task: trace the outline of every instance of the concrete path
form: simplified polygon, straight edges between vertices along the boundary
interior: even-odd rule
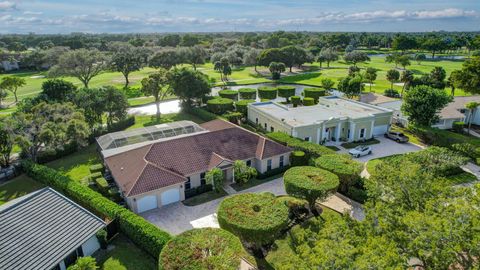
[[[469,134],[473,136],[479,138],[480,138],[480,134],[477,132],[471,129]],[[468,135],[468,129],[466,128],[464,128],[465,133],[467,133]]]

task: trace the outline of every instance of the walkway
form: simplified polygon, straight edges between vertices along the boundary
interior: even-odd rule
[[[475,131],[472,129],[471,129],[469,134],[473,136],[479,138],[480,138],[480,134]],[[467,133],[468,135],[468,129],[466,128],[464,128],[465,133]]]

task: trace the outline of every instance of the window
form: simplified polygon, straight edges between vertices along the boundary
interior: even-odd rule
[[[200,175],[201,181],[200,181],[202,186],[205,185],[206,185],[206,181],[205,176],[206,174],[205,173],[201,173]]]
[[[267,123],[264,124],[264,129],[267,130]]]
[[[268,160],[267,161],[267,171],[270,171],[272,168],[272,160],[270,159]]]
[[[256,122],[257,126],[259,122],[258,119],[259,118],[256,118]]]
[[[284,156],[280,156],[279,166],[282,167],[284,166]]]
[[[247,166],[251,167],[251,160],[247,160],[246,163]]]
[[[187,177],[187,181],[185,183],[185,190],[189,190],[191,188],[191,184],[190,177]]]
[[[77,250],[75,250],[67,256],[64,260],[65,266],[67,267],[74,264],[76,261],[78,257],[77,252]]]
[[[360,138],[364,138],[365,136],[365,128],[361,128],[363,129],[360,129]]]
[[[310,141],[310,137],[305,137],[304,140],[306,141]]]
[[[274,127],[270,127],[270,131],[273,132],[274,132]]]

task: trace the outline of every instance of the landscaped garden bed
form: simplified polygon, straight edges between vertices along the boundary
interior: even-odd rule
[[[372,139],[370,139],[363,141],[350,142],[342,143],[341,146],[347,149],[351,149],[356,147],[360,145],[371,145],[378,144],[381,142],[373,137]]]

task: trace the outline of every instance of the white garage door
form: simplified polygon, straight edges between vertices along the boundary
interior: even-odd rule
[[[180,192],[178,188],[173,188],[175,189],[170,189],[166,191],[161,194],[161,199],[162,205],[165,205],[180,201]]]
[[[388,129],[388,125],[382,125],[380,126],[374,126],[373,134],[374,136],[385,135],[383,134],[387,133]]]
[[[157,208],[157,199],[155,195],[149,195],[151,196],[146,196],[141,198],[137,200],[137,212],[139,213],[147,211],[153,209]]]

